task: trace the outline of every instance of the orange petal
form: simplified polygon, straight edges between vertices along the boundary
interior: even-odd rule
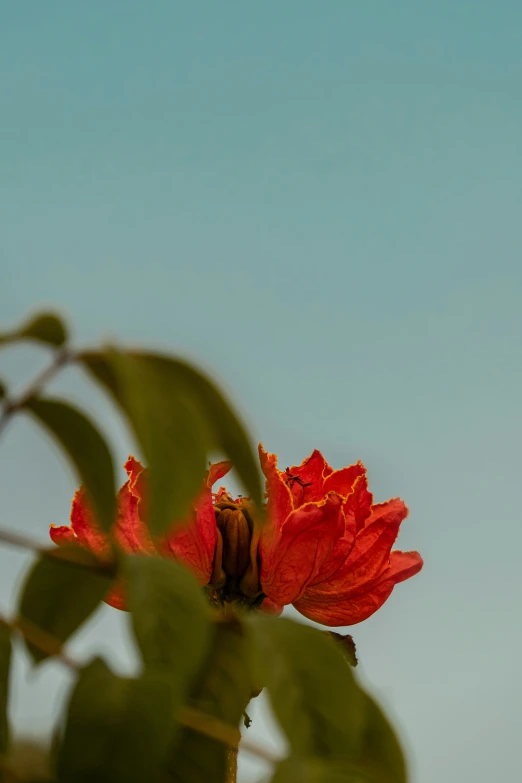
[[[309,619],[330,626],[346,626],[358,623],[368,618],[381,607],[390,595],[395,585],[415,575],[421,570],[423,563],[421,556],[416,552],[404,552],[396,551],[391,553],[389,568],[385,570],[379,579],[370,586],[368,590],[349,598],[341,596],[314,596],[307,590],[301,599],[294,604],[295,608]]]
[[[390,564],[389,569],[381,576],[382,580],[391,580],[396,584],[406,580],[419,573],[423,566],[423,560],[420,554],[416,551],[404,552],[397,550],[391,553],[390,558]]]
[[[229,472],[231,468],[231,463],[228,461],[222,461],[210,465],[207,477],[206,483],[207,487],[211,488],[215,483]]]
[[[355,535],[355,528],[353,524],[348,525],[345,516],[345,530],[344,534],[336,543],[331,554],[325,561],[320,569],[309,582],[307,586],[313,586],[318,585],[328,580],[339,571],[346,561],[353,547]]]
[[[319,450],[315,449],[309,457],[304,460],[299,466],[293,466],[287,470],[286,476],[286,480],[291,488],[292,495],[294,499],[294,506],[297,507],[304,504],[304,503],[318,501],[325,497],[326,493],[323,487],[324,476],[332,472],[332,470]]]
[[[366,469],[360,460],[357,464],[349,466],[333,472],[329,476],[325,478],[323,488],[325,494],[331,490],[346,498],[353,490],[356,479],[366,474]]]
[[[116,583],[110,590],[106,596],[104,600],[105,602],[114,608],[124,611],[128,611],[127,606],[126,600],[124,596],[123,587],[121,583]]]
[[[140,517],[140,511],[142,507],[142,501],[130,490],[131,480],[121,488],[118,494],[118,518],[114,530],[115,540],[124,551],[132,553],[155,554],[156,550],[145,523]]]
[[[75,492],[72,504],[70,517],[72,528],[80,544],[100,557],[110,554],[110,546],[108,537],[100,529],[90,508],[84,488],[83,487]]]
[[[52,541],[59,546],[64,546],[69,544],[78,543],[78,540],[71,527],[50,525],[50,529],[49,531]]]
[[[210,489],[205,489],[197,503],[195,511],[191,519],[185,525],[178,528],[168,536],[165,543],[172,554],[188,566],[202,586],[206,585],[211,581],[217,536],[216,520],[212,500],[212,495]]]
[[[266,452],[261,444],[259,444],[258,450],[262,470],[266,478],[267,504],[267,513],[272,525],[277,528],[281,528],[293,509],[292,494],[283,477],[283,474],[277,468],[277,456]]]
[[[370,517],[369,524],[357,534],[351,551],[343,565],[329,578],[314,586],[309,586],[310,596],[319,597],[328,596],[334,599],[340,596],[347,598],[367,589],[368,585],[376,581],[389,564],[390,552],[398,534],[401,522],[407,515],[407,508],[401,500],[395,499],[378,506],[376,511]]]
[[[343,503],[343,510],[345,517],[345,532],[343,536],[336,544],[332,554],[315,579],[309,583],[309,586],[318,585],[330,579],[345,563],[353,548],[358,530],[364,525],[364,521],[370,512],[372,496],[367,489],[367,477],[362,475],[355,479],[352,492]]]
[[[296,601],[303,592],[309,582],[315,579],[332,553],[336,543],[344,534],[345,524],[340,497],[333,493],[319,503],[309,503],[292,512],[281,529],[275,528],[270,522],[263,528],[259,546],[259,552],[261,561],[260,574],[261,587],[266,596],[276,603],[283,605]]]
[[[314,597],[306,593],[301,599],[294,603],[294,607],[307,618],[316,622],[332,627],[347,626],[356,624],[366,619],[381,607],[393,590],[393,584],[385,583],[375,587],[371,590],[357,597],[350,599],[339,597]]]
[[[130,454],[124,466],[129,478],[128,483],[129,490],[139,498],[143,497],[141,491],[142,485],[139,479],[146,471],[142,464],[131,455]]]
[[[343,506],[348,528],[353,523],[356,533],[364,527],[366,521],[370,515],[373,501],[373,495],[368,490],[368,483],[366,475],[361,475],[355,480],[352,491],[348,496]]]

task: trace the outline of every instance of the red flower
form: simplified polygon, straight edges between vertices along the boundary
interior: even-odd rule
[[[152,541],[146,526],[146,472],[132,456],[125,465],[129,478],[118,496],[119,514],[113,532],[115,540],[126,551],[175,557],[188,565],[202,586],[207,586],[217,604],[233,601],[260,606],[266,612],[279,613],[284,605],[291,604],[308,618],[330,626],[352,625],[369,617],[386,601],[396,584],[416,574],[423,566],[419,553],[390,552],[401,523],[408,513],[405,504],[397,498],[375,506],[367,485],[366,471],[361,462],[334,472],[317,449],[299,466],[279,471],[275,455],[268,455],[260,445],[259,452],[267,489],[267,524],[260,530],[256,524],[248,499],[234,499],[222,488],[212,495],[212,485],[231,469],[228,462],[211,465],[205,485],[195,503],[192,518],[183,526],[156,542]],[[102,556],[109,552],[109,539],[99,530],[82,490],[78,490],[73,501],[70,527],[51,527],[51,537],[58,544],[75,541]],[[123,609],[122,590],[117,589],[106,599],[113,605]]]

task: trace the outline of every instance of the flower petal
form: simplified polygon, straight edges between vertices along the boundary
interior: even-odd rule
[[[106,556],[110,554],[110,546],[108,537],[100,530],[90,507],[88,501],[85,489],[83,487],[75,492],[72,504],[70,517],[72,528],[77,537],[80,544],[100,557]]]
[[[202,587],[210,582],[212,575],[217,536],[216,520],[210,488],[206,488],[201,494],[192,516],[188,523],[169,534],[164,542],[169,551],[188,566]]]
[[[376,586],[359,596],[352,598],[311,596],[306,594],[300,599],[294,603],[294,607],[307,618],[316,622],[332,627],[347,626],[356,624],[366,619],[381,607],[393,590],[393,583],[384,583]]]
[[[266,452],[261,444],[259,444],[258,450],[262,470],[266,478],[267,504],[267,512],[270,523],[276,527],[280,528],[293,510],[292,494],[284,479],[284,475],[277,468],[277,456]]]
[[[315,449],[310,456],[303,461],[301,465],[288,468],[284,475],[287,483],[291,490],[294,501],[294,505],[296,508],[308,502],[316,502],[324,498],[327,493],[323,488],[324,476],[332,472],[332,470],[319,450]]]
[[[49,531],[52,541],[59,546],[63,546],[79,542],[71,527],[67,526],[60,526],[50,525],[50,529]]]
[[[124,611],[128,611],[127,604],[126,600],[124,596],[123,586],[121,583],[117,582],[110,590],[103,601],[114,608]]]
[[[358,463],[333,472],[324,480],[323,490],[325,494],[331,490],[344,497],[348,496],[353,490],[356,479],[366,474],[366,469],[360,460]]]
[[[336,544],[331,556],[315,579],[309,583],[309,586],[317,585],[328,580],[343,566],[352,550],[357,532],[364,526],[364,520],[369,516],[373,497],[367,490],[367,478],[364,474],[355,479],[352,492],[343,503],[343,510],[345,517],[345,534]]]
[[[139,515],[142,508],[142,501],[130,490],[131,478],[128,483],[121,488],[118,494],[118,519],[114,529],[114,536],[116,541],[123,550],[130,553],[156,554],[156,550],[145,523]]]
[[[322,566],[308,583],[308,587],[317,585],[327,581],[336,574],[346,561],[353,547],[355,535],[355,530],[354,526],[348,527],[346,517],[345,520],[345,531],[343,536],[336,542],[331,554],[325,561]]]
[[[356,532],[359,532],[364,526],[371,513],[373,499],[373,495],[368,490],[368,482],[366,474],[357,478],[354,483],[352,492],[347,497],[343,507],[347,521],[347,527],[351,527],[352,521]]]
[[[124,468],[128,475],[128,488],[139,499],[143,498],[146,494],[146,486],[145,482],[147,473],[142,464],[131,455],[130,454],[124,465]]]
[[[350,553],[342,566],[329,578],[314,586],[309,586],[310,597],[329,596],[335,598],[340,596],[348,598],[365,590],[369,584],[377,580],[383,571],[388,567],[391,548],[397,537],[401,523],[408,513],[407,506],[399,499],[394,499],[375,507],[367,525],[357,535]]]
[[[390,565],[388,570],[381,577],[382,581],[391,579],[397,584],[410,578],[420,572],[423,566],[423,560],[420,554],[416,551],[404,552],[398,550],[391,552],[390,559]]]
[[[341,596],[311,596],[308,590],[294,605],[297,610],[309,619],[332,627],[353,625],[366,619],[381,607],[391,594],[395,585],[413,576],[421,570],[423,563],[421,556],[416,552],[406,552],[396,551],[391,553],[389,568],[385,570],[379,579],[370,586],[368,590],[349,598]]]
[[[210,465],[207,477],[206,482],[207,487],[211,488],[215,483],[229,472],[231,468],[231,463],[228,461],[222,461]]]
[[[307,584],[315,579],[332,553],[336,543],[344,535],[345,523],[341,505],[342,499],[333,493],[319,503],[309,503],[292,512],[280,530],[269,523],[263,528],[259,548],[261,562],[260,579],[262,589],[266,596],[276,603],[283,605],[291,603],[298,599],[305,589]]]

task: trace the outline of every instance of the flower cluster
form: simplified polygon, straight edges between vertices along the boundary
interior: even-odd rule
[[[211,488],[232,468],[228,462],[220,462],[211,466],[190,518],[158,541],[153,540],[147,528],[147,471],[131,456],[125,466],[129,478],[118,494],[118,517],[114,525],[113,538],[124,551],[172,557],[184,562],[217,604],[236,602],[261,607],[262,611],[278,613],[289,603],[310,619],[329,626],[346,626],[358,623],[370,616],[387,600],[396,584],[418,573],[424,564],[418,552],[391,551],[401,524],[409,511],[400,498],[375,505],[368,487],[366,468],[360,463],[334,471],[317,449],[299,465],[280,471],[276,457],[259,446],[259,457],[266,480],[266,522],[263,527],[257,523],[254,509],[247,498],[233,498],[222,486],[214,493]],[[110,553],[110,539],[100,529],[89,506],[84,490],[80,488],[73,500],[70,526],[51,527],[51,539],[59,545],[75,542],[102,557]],[[106,599],[113,606],[124,608],[124,595],[116,587]]]

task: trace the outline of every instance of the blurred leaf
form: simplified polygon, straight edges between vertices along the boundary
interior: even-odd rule
[[[187,392],[198,397],[201,408],[207,417],[213,432],[212,449],[222,451],[231,461],[250,497],[260,510],[263,503],[263,494],[258,457],[252,448],[248,434],[231,406],[214,384],[202,374],[184,362],[166,357],[144,355],[145,360],[152,362],[162,369],[170,378],[171,385],[185,383],[187,388]]]
[[[9,690],[10,668],[12,651],[11,636],[11,629],[4,621],[0,619],[0,754],[4,755],[8,749],[9,743],[9,727],[7,714],[9,698]]]
[[[339,647],[352,667],[356,667],[358,663],[356,652],[356,646],[352,636],[350,635],[344,635],[331,631],[326,632],[339,646]]]
[[[103,570],[104,566],[92,555],[73,545],[68,547],[54,549],[47,553],[42,554],[29,573],[22,591],[19,608],[19,624],[23,632],[24,620],[63,644],[93,612],[104,598],[111,584],[110,574]],[[26,640],[26,644],[35,664],[52,654],[57,654],[60,649],[45,652],[34,643]],[[65,558],[69,556],[76,559],[81,558],[83,564],[68,562]],[[29,639],[34,635],[28,632]]]
[[[1,380],[0,383],[0,399],[4,399],[7,395],[7,390],[3,382]]]
[[[375,779],[377,783],[405,783],[407,779],[406,766],[403,752],[395,732],[381,709],[369,695],[363,692],[365,704],[364,709],[366,717],[360,753],[361,765],[375,766],[379,771],[380,777]]]
[[[255,616],[248,619],[247,624],[251,633],[254,657],[260,681],[266,684],[275,713],[290,742],[293,752],[299,755],[325,755],[336,754],[353,756],[358,750],[364,718],[362,693],[354,681],[350,667],[333,641],[321,631],[286,619]]]
[[[279,764],[271,783],[387,783],[388,779],[380,776],[379,770],[362,769],[359,765],[337,759],[329,759],[314,757],[302,757],[292,756]]]
[[[184,567],[172,560],[156,557],[128,556],[126,560],[127,586],[126,591],[134,632],[146,667],[162,671],[171,678],[184,697],[193,677],[197,673],[207,654],[211,639],[212,625],[209,616],[209,607],[195,579]]]
[[[100,659],[96,659],[83,669],[71,696],[66,725],[57,766],[59,783],[142,783],[155,780],[157,771],[165,758],[175,730],[175,706],[173,702],[171,682],[157,672],[147,672],[139,679],[118,678]]]
[[[216,624],[214,643],[202,672],[199,682],[194,690],[189,704],[207,715],[212,716],[232,727],[238,727],[251,693],[251,673],[249,669],[246,642],[240,626],[230,623]],[[179,738],[172,748],[164,780],[168,783],[224,783],[229,750],[226,744],[191,729],[183,729]]]
[[[325,682],[324,674],[328,666],[333,664],[315,649],[315,670],[318,685],[322,684],[325,690],[322,694],[311,691],[306,683],[302,684],[302,692],[308,700],[303,709],[312,714],[312,728],[300,727],[289,709],[283,721],[282,713],[286,710],[285,699],[291,700],[291,683],[286,690],[280,686],[279,676],[283,674],[276,655],[266,659],[266,672],[273,671],[273,690],[269,693],[276,714],[284,728],[296,754],[280,764],[271,783],[406,783],[407,778],[403,754],[395,733],[381,710],[371,697],[358,688],[356,701],[345,696],[348,710],[359,726],[351,741],[343,744],[342,737],[326,750],[321,736],[325,729],[324,715],[317,724],[315,717],[319,709],[328,710],[327,699],[332,693],[332,683],[328,686]],[[314,653],[309,645],[305,650],[295,651],[294,670],[298,677],[303,659]],[[332,699],[332,706],[328,716],[328,722],[338,720],[337,730],[347,726],[347,720],[343,722],[340,709],[334,708]],[[302,740],[308,730],[308,748]],[[283,646],[291,652],[291,646],[285,641]],[[270,624],[285,621],[271,619]],[[320,733],[313,737],[318,727]],[[303,750],[297,752],[299,745]],[[297,733],[297,739],[291,732]]]
[[[173,521],[185,517],[191,504],[199,493],[207,465],[206,443],[209,435],[205,431],[206,424],[200,414],[193,398],[182,390],[171,386],[154,367],[131,355],[112,352],[110,358],[99,355],[81,356],[82,360],[91,373],[106,387],[126,415],[149,467],[149,512],[148,525],[153,534],[160,535],[172,526]]]
[[[31,397],[24,406],[55,438],[61,445],[73,464],[89,496],[96,518],[103,530],[108,531],[114,523],[116,516],[115,482],[113,462],[108,446],[99,431],[84,414],[67,404],[61,401]]]
[[[222,450],[232,461],[253,500],[261,506],[261,484],[258,464],[244,429],[232,409],[215,386],[195,369],[181,361],[148,353],[113,353],[83,353],[79,358],[92,376],[106,388],[126,415],[133,429],[150,469],[150,527],[154,533],[160,534],[176,520],[182,518],[199,490],[207,467],[208,454]]]
[[[11,332],[0,335],[0,344],[8,343],[24,339],[28,339],[37,341],[57,347],[63,346],[67,339],[67,334],[65,326],[62,320],[55,313],[40,313],[32,318],[19,329]]]

